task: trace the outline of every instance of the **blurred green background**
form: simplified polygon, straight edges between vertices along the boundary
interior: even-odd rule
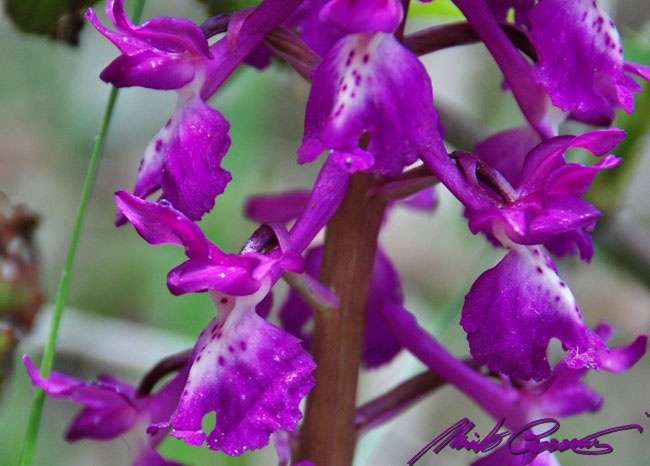
[[[214,315],[214,307],[205,293],[174,297],[166,290],[165,274],[185,258],[181,247],[147,245],[129,225],[115,229],[113,193],[119,189],[132,189],[143,148],[171,114],[176,94],[137,88],[121,90],[81,240],[55,368],[90,380],[99,372],[111,372],[136,385],[143,372],[164,355],[192,346],[199,332]],[[6,16],[0,15],[0,189],[14,202],[26,205],[41,218],[36,237],[42,264],[42,283],[48,304],[55,295],[89,156],[110,87],[98,79],[99,72],[118,54],[112,45],[87,25],[77,49],[16,31]],[[222,165],[233,174],[233,181],[201,224],[207,237],[226,251],[237,251],[257,226],[240,215],[244,198],[252,193],[311,187],[320,163],[298,167],[295,152],[300,142],[308,84],[276,63],[264,73],[248,68],[240,69],[209,102],[230,120],[232,146]],[[630,169],[606,186],[618,186],[607,200],[611,215],[590,266],[572,259],[559,261],[560,272],[577,297],[586,320],[592,326],[605,317],[620,329],[611,343],[622,346],[650,328],[650,291],[641,251],[632,262],[618,246],[630,243],[629,234],[638,236],[641,249],[650,243],[650,166],[648,149],[649,93],[637,96],[640,125],[622,118],[620,124],[638,126],[624,155]],[[440,206],[434,215],[401,210],[393,213],[380,241],[401,273],[409,307],[457,356],[468,354],[466,339],[458,324],[461,301],[475,278],[503,255],[467,231],[459,204],[439,188]],[[442,52],[423,58],[432,75],[436,101],[451,111],[443,113],[443,123],[476,121],[494,131],[522,122],[511,96],[500,91],[500,75],[482,46],[476,45]],[[580,436],[615,425],[640,423],[649,429],[643,434],[623,433],[610,437],[616,452],[598,459],[565,453],[558,457],[563,465],[645,465],[650,455],[650,421],[642,414],[650,409],[650,358],[646,358],[626,374],[593,373],[588,376],[589,384],[606,397],[602,412],[562,421],[562,436]],[[363,439],[359,448],[357,465],[403,464],[446,426],[467,415],[478,424],[479,433],[491,429],[491,421],[462,396],[448,386],[397,419]],[[124,441],[64,443],[62,433],[78,407],[47,399],[34,465],[128,465],[129,452]],[[33,392],[17,357],[16,370],[0,392],[0,465],[16,465]],[[619,28],[629,41],[625,56],[650,64],[647,21],[650,16],[647,0],[602,3],[611,12],[617,12]],[[190,448],[170,437],[161,448],[164,455],[191,465],[275,464],[274,450],[248,453],[235,460],[203,448]],[[423,368],[411,357],[403,353],[387,367],[362,375],[359,398],[366,401]],[[147,2],[143,18],[165,15],[186,17],[200,24],[206,11],[194,1]],[[33,334],[25,338],[16,355],[27,353],[38,362],[45,336],[47,304]],[[467,464],[474,456],[448,452],[424,457],[418,464]],[[423,14],[408,24],[413,30],[430,24],[431,18]],[[569,126],[566,131],[582,131],[583,127]],[[274,302],[282,302],[282,285]],[[99,19],[108,24],[102,10]]]

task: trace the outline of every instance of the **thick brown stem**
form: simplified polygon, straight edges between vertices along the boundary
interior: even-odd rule
[[[316,313],[314,331],[311,344],[312,353],[317,364],[315,373],[316,383],[308,398],[304,421],[301,430],[296,460],[310,459],[316,466],[346,466],[352,463],[356,441],[355,414],[358,373],[361,359],[367,299],[377,244],[377,238],[386,203],[368,200],[374,181],[374,175],[370,173],[357,173],[351,177],[347,193],[339,208],[328,224],[326,234],[320,281],[339,297],[341,305],[341,312]]]

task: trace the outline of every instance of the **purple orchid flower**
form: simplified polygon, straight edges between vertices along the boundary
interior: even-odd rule
[[[85,382],[68,375],[53,371],[47,379],[42,378],[33,366],[29,357],[25,355],[23,359],[29,376],[33,384],[44,389],[47,395],[81,404],[85,407],[75,418],[66,432],[66,440],[75,441],[85,438],[104,441],[120,437],[128,443],[133,454],[132,466],[183,466],[178,463],[164,459],[154,450],[164,438],[168,431],[162,430],[151,436],[145,433],[144,426],[167,419],[177,406],[187,375],[187,369],[182,370],[156,393],[152,395],[138,396],[136,388],[107,375],[101,375],[96,382]]]
[[[610,125],[614,118],[614,110],[621,107],[629,114],[633,109],[633,92],[640,92],[643,88],[628,75],[635,75],[650,81],[650,67],[624,61],[622,42],[614,23],[596,2],[591,0],[540,0],[530,12],[528,18],[530,25],[530,36],[541,58],[535,65],[535,77],[546,89],[554,105],[571,114],[573,119],[596,125]]]
[[[524,380],[533,379],[539,381],[549,376],[551,370],[546,355],[548,345],[551,338],[557,338],[570,351],[569,360],[573,367],[591,367],[597,370],[602,366],[597,353],[604,348],[603,342],[587,328],[571,291],[559,277],[552,261],[539,248],[509,244],[509,251],[497,266],[485,272],[475,281],[465,299],[460,324],[466,332],[472,355],[479,364],[487,365],[490,369]]]
[[[587,368],[573,369],[568,365],[566,360],[562,360],[554,368],[549,378],[538,384],[524,384],[518,388],[520,404],[527,407],[529,413],[526,419],[531,420],[541,415],[555,418],[575,416],[587,412],[595,412],[600,410],[604,401],[601,395],[585,384],[583,380],[588,372]],[[610,349],[601,352],[600,357],[603,369],[609,372],[624,372],[633,366],[645,353],[647,345],[647,335],[640,335],[628,346]],[[524,464],[520,462],[521,456],[512,454],[505,446],[473,463],[473,466],[500,466],[504,465],[513,466]],[[555,454],[546,451],[535,456],[530,464],[539,466],[552,465],[560,465]],[[595,328],[595,333],[605,341],[616,331],[608,322],[603,321]],[[518,449],[523,450],[526,446],[524,442]]]
[[[401,0],[330,0],[321,9],[319,13],[321,20],[328,22],[342,30],[351,33],[375,32],[379,31],[389,33],[395,32],[404,16]]]
[[[93,10],[89,9],[86,15],[96,29],[113,43],[123,53],[99,75],[103,80],[118,87],[139,86],[155,89],[177,90],[178,102],[172,117],[151,141],[145,150],[134,189],[134,195],[144,198],[161,189],[161,196],[190,218],[196,220],[212,209],[215,197],[223,192],[231,176],[220,164],[230,145],[229,124],[219,112],[205,104],[200,94],[206,80],[207,66],[212,57],[207,40],[199,27],[187,20],[178,18],[154,18],[139,26],[132,25],[124,11],[123,0],[107,0],[106,13],[119,32],[105,28],[99,21]],[[117,223],[122,224],[126,220],[120,216]]]
[[[298,163],[312,162],[325,150],[330,150],[329,158],[348,171],[370,170],[389,175],[399,174],[405,166],[415,162],[420,152],[431,146],[431,139],[438,136],[438,120],[436,112],[431,104],[432,94],[430,80],[423,66],[414,54],[405,48],[390,34],[378,32],[350,35],[338,42],[313,72],[313,80],[306,111],[304,141],[298,150]],[[413,116],[407,122],[399,116],[405,114]],[[363,137],[368,137],[367,148]]]
[[[601,339],[586,327],[572,293],[558,276],[554,263],[535,244],[544,244],[561,253],[577,249],[584,259],[590,259],[593,249],[588,232],[593,228],[600,213],[595,207],[579,198],[587,189],[598,170],[615,166],[620,160],[611,154],[592,166],[566,163],[563,153],[571,147],[585,148],[597,155],[605,154],[625,136],[621,130],[612,129],[589,132],[579,136],[562,136],[549,139],[534,147],[520,162],[516,155],[509,165],[508,178],[517,184],[516,190],[503,175],[488,165],[478,169],[479,158],[461,153],[459,160],[472,184],[477,188],[487,189],[478,178],[478,171],[496,189],[491,206],[476,210],[468,208],[469,224],[472,233],[482,231],[496,244],[504,247],[509,251],[497,266],[483,273],[475,282],[466,297],[460,322],[467,334],[473,358],[494,370],[521,379],[543,380],[551,373],[545,352],[550,339],[557,338],[570,350],[569,361],[575,367],[600,367],[599,352],[605,346]],[[489,140],[477,147],[484,160],[498,160],[497,145]],[[522,136],[517,130],[494,136],[494,140],[509,142]]]
[[[305,0],[286,21],[287,26],[296,28],[301,39],[320,56],[325,56],[337,41],[348,33],[369,32],[382,31],[390,34],[396,29],[403,18],[403,9],[400,1],[394,0],[365,0],[361,1],[339,0]]]
[[[587,372],[587,368],[574,369],[570,356],[557,364],[546,380],[538,384],[527,382],[510,383],[506,380],[499,383],[473,370],[452,355],[419,325],[414,317],[401,306],[381,308],[382,318],[401,344],[434,372],[455,386],[494,418],[505,417],[505,425],[514,431],[540,416],[571,416],[587,411],[597,411],[602,406],[602,397],[581,382]],[[633,366],[646,352],[648,335],[641,334],[632,343],[625,347],[609,349],[604,343],[613,333],[613,328],[606,322],[598,325],[593,334],[603,342],[603,346],[598,350],[603,369],[612,372],[622,372]],[[505,465],[512,466],[529,464],[546,465],[557,464],[553,455],[536,455],[529,453],[522,455],[512,455],[501,447],[473,464],[482,466]]]
[[[606,126],[612,123],[615,109],[621,108],[630,114],[633,108],[633,92],[640,92],[643,88],[629,75],[635,75],[650,81],[650,67],[624,61],[622,42],[614,23],[595,0],[541,0],[537,2],[530,0],[489,0],[488,5],[498,21],[505,22],[507,10],[512,7],[515,12],[515,22],[525,27],[539,55],[539,60],[534,67],[536,81],[544,86],[553,104],[569,114],[570,118],[590,124]]]
[[[200,229],[189,219],[169,205],[145,201],[122,191],[116,194],[116,201],[120,210],[144,239],[153,244],[168,243],[183,245],[189,260],[172,270],[168,277],[169,288],[174,294],[209,291],[219,313],[202,332],[193,350],[187,382],[176,409],[169,418],[150,427],[150,433],[171,427],[171,436],[184,439],[189,445],[201,445],[207,440],[208,448],[239,456],[244,450],[261,448],[267,444],[271,434],[280,429],[293,431],[302,415],[297,405],[315,383],[311,373],[315,367],[313,359],[301,346],[299,340],[263,319],[255,312],[255,308],[269,292],[272,284],[284,270],[303,272],[301,256],[289,249],[287,233],[276,227],[279,249],[268,254],[245,250],[239,255],[225,254],[206,239]],[[211,411],[217,411],[216,425],[209,434],[202,430],[202,418]]]
[[[246,296],[254,293],[262,287],[262,282],[286,270],[302,273],[302,258],[298,253],[290,249],[287,240],[278,227],[275,231],[279,234],[281,249],[269,255],[253,251],[237,254],[226,254],[206,239],[199,227],[171,205],[164,203],[156,203],[140,199],[124,191],[118,191],[115,197],[119,210],[134,226],[140,235],[148,242],[152,244],[172,243],[184,246],[188,260],[169,272],[167,281],[170,291],[176,295],[192,292],[215,291],[234,296]]]
[[[369,170],[388,175],[398,175],[405,166],[415,162],[420,152],[432,145],[431,139],[439,136],[438,116],[432,105],[432,92],[429,77],[424,67],[413,53],[401,45],[391,33],[399,24],[403,15],[400,1],[365,1],[361,2],[331,1],[320,10],[319,18],[348,33],[331,48],[323,60],[313,71],[311,89],[306,111],[304,138],[298,152],[298,163],[312,162],[325,150],[330,150],[329,158],[351,173],[361,170]],[[408,121],[400,116],[410,114]]]
[[[469,210],[469,228],[474,233],[482,231],[492,237],[501,231],[510,241],[526,245],[543,244],[560,237],[567,241],[574,240],[582,258],[589,260],[593,252],[590,239],[585,232],[593,229],[600,213],[594,206],[580,199],[586,191],[597,172],[617,165],[621,160],[610,154],[591,166],[566,162],[563,154],[570,148],[578,147],[586,149],[599,156],[607,153],[623,139],[625,133],[618,129],[591,131],[578,136],[560,136],[546,140],[530,150],[521,161],[516,155],[505,171],[505,176],[491,167],[483,167],[499,195],[493,194],[493,205]],[[460,160],[472,184],[477,187],[483,186],[476,176],[478,158],[461,153]],[[492,152],[497,146],[491,143],[487,148],[487,142],[477,151],[483,160],[490,161],[497,159],[499,152]],[[499,137],[502,142],[504,138],[519,137],[519,133],[502,133]],[[563,244],[565,250],[570,250],[570,244]]]
[[[325,56],[335,43],[345,35],[345,31],[340,29],[325,19],[320,17],[320,12],[323,7],[329,0],[304,0],[301,4],[286,21],[287,26],[295,28],[303,41],[315,52],[320,56]]]
[[[630,114],[633,107],[633,93],[643,90],[629,75],[636,75],[646,80],[650,80],[650,67],[624,61],[620,36],[613,22],[594,0],[541,0],[537,2],[530,0],[491,0],[474,2],[454,0],[475,28],[501,68],[511,89],[530,124],[544,137],[557,135],[558,116],[554,114],[549,102],[563,111],[562,120],[567,116],[589,124],[608,125],[613,121],[615,109],[622,108]],[[525,62],[498,27],[498,21],[505,22],[507,11],[514,7],[516,23],[524,27],[540,58],[534,65]]]

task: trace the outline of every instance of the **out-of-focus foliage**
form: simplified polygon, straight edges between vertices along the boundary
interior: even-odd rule
[[[637,170],[637,163],[643,152],[641,145],[646,137],[650,126],[650,86],[639,78],[638,82],[644,87],[644,92],[636,94],[634,112],[630,114],[619,111],[613,126],[618,127],[626,131],[626,137],[614,150],[615,154],[624,158],[625,162],[615,170],[605,171],[596,178],[592,187],[589,191],[587,199],[599,206],[605,215],[612,214],[616,208],[630,176]],[[624,37],[625,56],[626,60],[643,64],[650,64],[650,43],[640,35],[629,35]]]
[[[99,0],[5,0],[5,9],[8,15],[19,29],[25,32],[50,36],[56,40],[62,41],[70,45],[79,45],[79,33],[85,23],[83,15],[87,7],[97,2]]]
[[[42,301],[42,294],[39,283],[40,269],[32,238],[34,229],[38,221],[35,215],[23,207],[14,205],[0,191],[0,389],[12,366],[14,350],[21,335],[31,327]]]
[[[453,18],[463,19],[463,15],[457,7],[453,4],[451,0],[437,0],[429,2],[412,1],[409,10],[409,17],[430,17]]]
[[[260,3],[260,0],[197,0],[206,6],[207,11],[210,15],[214,15],[218,14],[256,6]]]
[[[409,17],[427,17],[456,18],[463,18],[462,14],[455,6],[451,0],[438,0],[429,2],[412,1],[409,10]],[[209,14],[214,15],[221,13],[233,11],[258,5],[262,1],[258,0],[197,0],[201,3],[205,5]]]

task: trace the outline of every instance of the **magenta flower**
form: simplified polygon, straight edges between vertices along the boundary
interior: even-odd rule
[[[604,401],[601,395],[582,382],[589,369],[571,369],[565,360],[559,362],[554,368],[549,378],[540,384],[524,384],[518,390],[518,404],[526,408],[529,413],[526,419],[531,420],[544,416],[555,418],[575,416],[587,412],[595,412],[600,410]],[[640,335],[628,346],[609,349],[600,353],[603,369],[610,372],[623,372],[629,369],[645,354],[647,345],[647,335]],[[475,462],[472,466],[513,466],[520,465],[522,456],[513,454],[504,446]],[[531,466],[559,465],[556,455],[547,451],[532,457]],[[601,338],[606,341],[616,330],[607,322],[601,322],[594,331]],[[517,448],[522,452],[526,447],[526,442],[522,442]]]
[[[633,107],[633,93],[643,90],[630,75],[636,75],[646,80],[650,80],[650,67],[624,61],[621,39],[613,22],[595,1],[589,0],[480,0],[473,2],[466,0],[454,0],[472,24],[499,65],[523,112],[530,124],[545,138],[558,134],[558,117],[552,110],[550,103],[565,112],[561,119],[567,116],[589,124],[608,125],[613,121],[615,109],[622,108],[630,114]],[[534,65],[526,62],[498,26],[497,21],[504,22],[509,8],[514,8],[516,23],[522,26],[536,49],[539,59]]]
[[[599,171],[615,167],[622,160],[609,152],[625,137],[622,130],[610,129],[560,136],[560,125],[567,117],[591,124],[609,124],[618,108],[633,110],[633,93],[642,89],[633,76],[650,79],[650,67],[624,61],[619,32],[594,0],[453,0],[469,23],[433,25],[404,37],[409,1],[397,0],[262,0],[258,6],[216,15],[199,26],[180,18],[155,18],[137,26],[126,17],[123,0],[107,0],[106,11],[112,30],[100,23],[92,8],[85,16],[121,53],[101,72],[101,79],[118,87],[136,86],[177,92],[178,100],[172,116],[145,149],[132,194],[121,190],[115,193],[119,224],[130,222],[147,243],[181,245],[187,257],[166,275],[171,294],[207,292],[217,308],[190,351],[167,359],[150,371],[137,389],[107,375],[89,383],[55,372],[44,380],[25,358],[29,378],[50,395],[84,405],[67,432],[67,438],[105,440],[124,435],[137,466],[175,466],[155,452],[165,435],[234,456],[275,442],[280,466],[344,465],[353,462],[356,438],[442,384],[450,383],[513,431],[542,415],[557,417],[597,411],[603,398],[582,381],[589,370],[625,371],[644,355],[648,336],[642,335],[625,348],[609,348],[605,342],[614,330],[606,323],[591,330],[550,256],[572,254],[588,262],[594,254],[591,235],[601,212],[582,197]],[[225,252],[208,240],[196,222],[211,210],[232,176],[220,166],[230,145],[229,122],[206,102],[242,62],[264,69],[275,52],[310,83],[298,163],[312,163],[327,152],[313,189],[249,198],[244,212],[260,225],[237,253]],[[460,320],[473,360],[459,361],[422,328],[407,310],[399,274],[379,245],[379,232],[395,204],[429,211],[436,206],[433,184],[443,184],[464,206],[469,229],[505,251],[500,261],[477,277],[465,297]],[[477,144],[474,153],[448,152],[443,140],[444,129],[434,105],[432,81],[417,54],[476,41],[478,37],[494,58],[526,121],[526,125],[496,133]],[[411,352],[432,370],[404,382],[356,409],[356,386],[360,367],[375,368],[391,361],[402,348]],[[552,452],[529,451],[517,456],[504,447],[478,460],[475,465],[556,465]],[[273,307],[273,287],[282,275],[292,288],[280,307],[278,327],[266,319]],[[589,164],[572,163],[567,154],[573,149],[584,149],[598,158]],[[565,353],[558,364],[549,363],[549,340],[558,339]],[[306,405],[306,418],[299,433],[300,405],[315,384],[314,372],[318,363],[318,385]],[[461,123],[448,126],[452,135],[471,138]],[[156,392],[148,393],[162,377],[183,367]],[[325,244],[309,247],[327,225]],[[205,416],[215,412],[215,426],[205,426]],[[521,437],[515,447],[526,446],[530,439]]]
[[[328,0],[304,0],[286,21],[287,26],[294,27],[303,41],[314,51],[320,56],[325,56],[335,43],[346,34],[346,33],[319,15],[321,10]]]
[[[545,89],[554,105],[569,113],[572,118],[590,124],[607,126],[612,123],[615,109],[622,108],[628,113],[632,112],[634,99],[632,92],[641,92],[642,88],[630,75],[635,75],[650,81],[650,67],[624,61],[622,42],[614,22],[595,0],[541,0],[536,3],[532,0],[487,0],[488,5],[498,21],[504,22],[509,8],[515,8],[515,22],[525,27],[533,44],[539,55],[539,61],[534,65],[535,78]]]
[[[426,70],[414,54],[405,48],[390,34],[377,32],[348,35],[334,46],[313,73],[313,81],[306,110],[304,139],[298,151],[298,163],[312,162],[325,150],[330,150],[329,158],[347,171],[369,170],[392,175],[399,174],[405,166],[415,162],[420,152],[429,148],[432,138],[439,138],[437,113],[433,107],[431,84]],[[410,115],[407,120],[400,115]]]
[[[85,407],[76,417],[68,428],[66,435],[67,441],[75,441],[85,438],[103,441],[110,440],[121,436],[128,444],[133,455],[132,466],[183,466],[178,463],[163,459],[155,450],[168,431],[162,430],[150,436],[145,433],[143,426],[166,419],[174,410],[179,400],[187,375],[186,368],[181,371],[156,393],[152,395],[138,396],[135,388],[108,375],[101,375],[96,382],[85,382],[68,375],[53,371],[47,379],[42,378],[32,364],[29,357],[25,355],[23,359],[33,384],[44,389],[47,395],[81,404]]]
[[[320,56],[325,56],[335,43],[347,33],[370,32],[382,31],[390,34],[396,29],[403,17],[403,9],[400,1],[392,0],[364,0],[360,1],[340,0],[304,0],[286,21],[287,25],[296,28],[302,40]]]
[[[599,125],[609,125],[613,121],[615,109],[622,108],[629,114],[633,109],[633,92],[639,92],[643,89],[628,75],[636,75],[650,81],[650,67],[624,61],[622,43],[615,24],[594,0],[540,0],[529,13],[530,36],[541,58],[534,68],[537,79],[545,87],[554,105],[569,113],[577,120]]]
[[[153,89],[180,89],[196,79],[206,61],[211,59],[207,41],[200,28],[188,20],[177,18],[154,18],[139,26],[133,25],[125,14],[123,0],[107,0],[106,13],[119,32],[115,32],[103,26],[99,21],[94,11],[90,7],[86,15],[96,29],[116,46],[122,54],[109,65],[100,75],[101,79],[118,87],[140,86]]]
[[[124,191],[118,191],[115,197],[120,212],[133,224],[140,235],[148,242],[152,244],[172,243],[184,246],[188,260],[169,272],[167,283],[171,292],[177,295],[192,292],[215,291],[235,296],[242,296],[252,294],[259,290],[264,280],[285,270],[302,272],[302,259],[299,254],[291,250],[284,241],[280,245],[282,249],[268,255],[256,252],[245,252],[238,255],[225,253],[206,239],[199,227],[169,204],[153,202],[142,200]]]
[[[302,416],[298,406],[315,382],[310,373],[316,368],[312,358],[301,346],[299,340],[258,316],[254,308],[268,291],[267,286],[251,296],[231,297],[217,293],[211,293],[219,313],[202,332],[194,348],[188,379],[176,409],[168,419],[152,426],[149,431],[153,433],[160,429],[172,428],[171,435],[185,440],[186,444],[198,446],[206,441],[210,449],[221,450],[230,455],[240,455],[244,450],[261,448],[267,445],[270,435],[281,428],[293,432]],[[203,417],[214,410],[217,414],[216,424],[212,432],[204,432],[201,425]]]
[[[480,364],[487,365],[490,369],[524,380],[532,378],[538,382],[550,376],[550,368],[547,358],[547,347],[551,338],[557,338],[570,352],[567,361],[575,367],[591,367],[598,370],[601,364],[598,355],[605,347],[602,341],[587,328],[572,293],[558,275],[553,262],[538,247],[508,245],[509,251],[497,266],[484,272],[474,283],[466,297],[462,312],[461,325],[466,332],[472,356]]]
[[[328,22],[342,30],[351,33],[375,32],[379,31],[387,33],[391,33],[395,31],[403,18],[403,9],[401,0],[330,0],[321,9],[319,13],[321,20]]]
[[[278,247],[267,255],[253,251],[245,251],[238,255],[224,253],[206,239],[197,225],[171,206],[142,200],[122,191],[115,195],[121,213],[134,225],[141,236],[152,244],[169,243],[183,245],[189,260],[172,270],[168,277],[169,288],[174,294],[209,291],[219,313],[201,333],[192,353],[188,378],[177,408],[169,418],[150,427],[151,434],[171,426],[171,436],[184,439],[189,445],[201,445],[206,441],[209,448],[223,451],[231,455],[240,455],[244,450],[261,448],[267,444],[271,433],[281,429],[293,431],[302,416],[298,404],[315,383],[311,373],[316,367],[310,355],[302,348],[299,340],[260,317],[255,310],[269,292],[271,285],[285,269],[302,273],[302,257],[289,249],[287,233],[276,227]],[[208,434],[202,430],[202,418],[211,411],[218,412],[215,428]]]
[[[320,9],[319,20],[348,33],[334,45],[313,72],[311,89],[306,111],[304,138],[298,152],[298,163],[312,162],[325,150],[330,151],[328,158],[350,172],[368,170],[391,175],[399,174],[405,166],[415,162],[420,152],[430,147],[432,138],[439,138],[437,113],[432,105],[432,92],[429,77],[424,67],[414,54],[400,44],[392,34],[403,17],[400,1],[363,1],[333,0]],[[410,115],[407,120],[401,115]]]
[[[381,310],[382,317],[399,342],[431,370],[445,379],[461,391],[495,419],[505,417],[505,425],[512,430],[520,430],[526,423],[544,416],[554,417],[575,415],[588,411],[598,411],[602,404],[602,397],[581,382],[587,372],[587,368],[574,369],[568,358],[558,363],[543,382],[539,384],[506,379],[499,383],[475,371],[454,357],[421,327],[410,313],[401,307],[386,307]],[[603,342],[603,347],[598,351],[602,369],[612,372],[623,372],[633,366],[646,352],[648,336],[644,334],[638,336],[632,343],[625,347],[609,349],[604,343],[613,333],[613,328],[607,323],[600,323],[593,334]],[[475,463],[481,466],[506,465],[511,466],[529,464],[544,465],[557,464],[553,455],[544,454],[537,456],[531,452],[521,455],[511,455],[503,446]]]
[[[133,25],[125,15],[123,0],[108,0],[106,7],[107,15],[119,32],[105,28],[98,20],[93,10],[89,9],[86,15],[96,29],[115,44],[122,54],[100,74],[102,79],[118,87],[139,86],[155,89],[178,90],[178,102],[172,117],[151,141],[145,150],[134,189],[134,195],[144,198],[162,190],[161,196],[190,218],[196,220],[213,207],[215,197],[223,192],[232,176],[219,165],[230,145],[229,124],[221,114],[204,103],[200,94],[206,80],[207,64],[212,60],[207,40],[199,27],[187,20],[176,18],[154,18],[139,26]],[[124,217],[119,217],[118,223],[124,223]]]
[[[574,241],[582,257],[588,260],[593,252],[591,241],[586,233],[594,227],[600,213],[596,207],[580,199],[599,170],[610,168],[618,164],[620,159],[610,154],[591,166],[566,162],[563,153],[573,147],[582,147],[599,156],[605,154],[619,143],[624,137],[624,132],[616,129],[589,132],[579,136],[561,136],[545,140],[528,152],[523,160],[517,160],[517,155],[508,165],[506,176],[497,171],[490,171],[493,201],[492,206],[468,211],[470,229],[474,233],[481,231],[493,236],[503,233],[511,241],[523,245],[545,244],[555,239],[557,248],[568,251]],[[460,158],[471,182],[476,186],[481,186],[476,177],[477,161],[473,156],[461,155]],[[486,146],[479,148],[479,154],[485,160],[496,160],[499,154]],[[519,137],[518,133],[511,134],[505,133],[501,137]],[[490,167],[482,167],[489,171]]]
[[[459,154],[459,161],[473,186],[492,196],[492,204],[477,209],[468,207],[469,227],[473,233],[483,232],[496,244],[508,248],[508,253],[497,266],[483,273],[476,281],[465,298],[461,323],[468,336],[472,356],[479,363],[516,378],[542,380],[550,374],[546,351],[550,338],[558,338],[570,352],[567,362],[575,367],[600,367],[599,352],[605,347],[601,339],[586,327],[572,293],[559,277],[553,261],[536,245],[543,244],[558,253],[578,251],[582,258],[589,260],[594,250],[588,232],[592,230],[600,213],[594,206],[580,199],[599,170],[616,165],[621,160],[609,154],[593,166],[566,163],[563,153],[571,147],[585,148],[597,155],[604,155],[623,138],[624,133],[617,129],[594,131],[578,136],[561,136],[545,140],[522,157],[518,153],[517,144],[527,148],[536,138],[526,130],[518,129],[498,134],[478,146],[477,151],[482,160],[468,154]],[[484,162],[495,160],[500,167],[507,166],[507,177]],[[500,160],[499,155],[505,147],[515,151],[508,160]]]

